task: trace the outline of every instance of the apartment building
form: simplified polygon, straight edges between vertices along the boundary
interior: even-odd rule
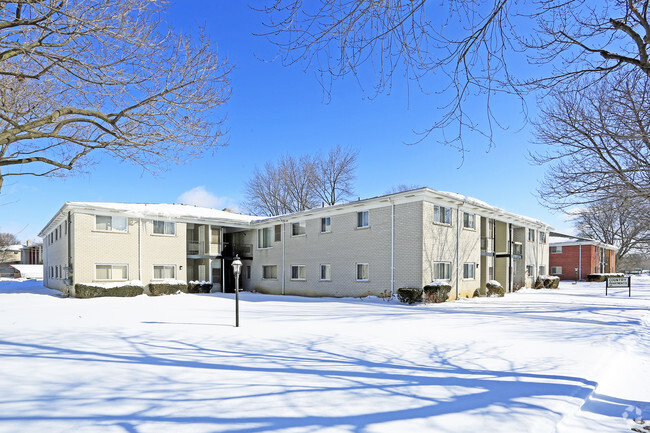
[[[536,276],[547,274],[549,252],[547,240],[551,227],[541,221],[507,212],[475,199],[456,194],[422,188],[409,191],[269,218],[250,216],[192,206],[163,204],[66,203],[41,232],[44,242],[45,286],[71,291],[75,283],[119,282],[138,279],[144,283],[169,278],[212,282],[213,290],[228,291],[235,285],[230,266],[235,253],[243,260],[240,288],[265,293],[310,296],[346,296],[389,295],[401,287],[421,287],[435,280],[448,281],[453,287],[451,298],[471,296],[477,291],[484,294],[486,281],[497,279],[509,291],[532,284]]]
[[[565,239],[558,241],[554,241],[549,244],[549,250],[550,274],[568,280],[585,280],[589,274],[596,273],[611,273],[616,272],[616,254],[619,249],[615,246],[594,240],[586,239]]]

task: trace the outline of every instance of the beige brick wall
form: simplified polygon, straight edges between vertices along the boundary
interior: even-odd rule
[[[43,246],[43,266],[44,285],[49,288],[63,291],[66,287],[66,278],[69,276],[64,268],[68,266],[68,234],[65,221],[52,228],[54,229],[45,235]],[[50,243],[50,233],[54,234],[58,228],[60,234],[59,238]],[[58,267],[59,277],[56,276],[56,270]]]

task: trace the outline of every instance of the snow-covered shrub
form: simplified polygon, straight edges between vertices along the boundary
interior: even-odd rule
[[[557,289],[559,286],[560,278],[557,276],[553,276],[539,275],[536,280],[534,286],[535,289],[540,289],[544,288],[549,289]]]
[[[422,301],[423,289],[415,288],[399,288],[397,291],[397,296],[398,300],[402,303],[409,304],[413,304]]]
[[[477,288],[474,292],[472,297],[477,298],[475,297],[479,297],[481,296],[480,291],[481,290]]]
[[[212,288],[212,283],[205,281],[190,281],[187,286],[187,292],[190,293],[210,293],[210,292]]]
[[[447,282],[434,281],[428,285],[423,288],[423,299],[425,303],[439,303],[444,302],[448,299],[451,289],[451,285]]]
[[[152,296],[156,296],[168,294],[175,294],[179,292],[183,292],[187,293],[188,289],[188,285],[184,281],[176,280],[163,280],[159,282],[151,282],[148,287],[148,294]]]
[[[98,285],[75,284],[74,295],[77,298],[113,297],[131,297],[140,295],[144,293],[144,287],[140,285],[131,285],[131,284],[119,286],[105,287]]]
[[[487,296],[494,297],[503,297],[505,294],[505,290],[502,285],[498,281],[494,280],[491,280],[486,283],[487,295]]]

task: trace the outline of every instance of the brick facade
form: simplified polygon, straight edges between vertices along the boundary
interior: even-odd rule
[[[549,251],[550,275],[558,276],[562,279],[567,280],[575,280],[577,275],[579,280],[585,280],[590,273],[602,273],[615,272],[616,266],[616,251],[613,246],[598,245],[586,242],[572,244],[560,243],[550,244]]]

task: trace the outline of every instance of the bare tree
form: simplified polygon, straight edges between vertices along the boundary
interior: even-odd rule
[[[93,162],[91,157],[100,151],[125,161],[136,163],[149,170],[156,170],[163,163],[185,161],[221,144],[223,120],[213,110],[227,100],[230,94],[228,79],[230,67],[218,57],[213,44],[200,29],[193,35],[176,33],[164,23],[165,3],[161,0],[122,0],[118,2],[80,0],[0,1],[0,187],[7,176],[34,175],[60,175]]]
[[[277,164],[267,163],[263,170],[256,169],[246,186],[246,200],[243,207],[253,214],[266,215],[271,216],[302,211],[316,207],[321,204],[333,205],[352,195],[352,185],[358,152],[353,150],[345,150],[338,146],[329,151],[327,155],[314,157],[306,155],[296,158],[289,156],[283,156]]]
[[[352,75],[361,83],[375,76],[374,92],[389,92],[396,77],[404,77],[435,98],[439,115],[424,134],[440,129],[445,134],[443,141],[463,149],[463,134],[479,132],[491,141],[493,128],[502,125],[491,109],[491,101],[496,91],[521,97],[531,91],[543,91],[580,79],[586,84],[597,82],[610,72],[635,69],[650,74],[648,51],[650,27],[647,16],[648,0],[543,0],[533,1],[483,0],[477,1],[455,0],[432,1],[420,0],[325,0],[310,2],[299,0],[271,0],[264,10],[268,32],[264,35],[279,48],[280,57],[285,64],[301,63],[304,67],[314,69],[327,92],[336,78]],[[471,117],[466,107],[470,96],[474,106],[478,95],[483,98],[485,109],[483,117]]]
[[[390,194],[408,191],[424,187],[420,185],[410,184],[399,184],[392,187],[384,193],[386,194]]]
[[[354,172],[357,165],[358,151],[353,149],[345,149],[338,145],[327,153],[327,155],[317,158],[315,165],[317,173],[316,182],[317,194],[324,204],[329,205],[333,205],[339,202],[349,199],[352,195],[354,189],[353,184],[355,177]]]
[[[605,243],[618,246],[617,259],[622,259],[631,253],[637,254],[650,252],[650,206],[636,200],[622,197],[602,201],[573,212],[578,236],[595,239]]]
[[[6,262],[10,258],[14,258],[14,252],[7,247],[9,247],[17,245],[21,245],[21,243],[17,237],[13,234],[9,233],[0,233],[0,262]]]
[[[549,150],[533,155],[534,162],[549,164],[549,169],[539,191],[540,196],[552,207],[565,208],[623,197],[637,198],[644,204],[650,203],[650,78],[637,70],[626,73],[614,73],[594,84],[586,86],[581,82],[554,92],[551,99],[543,105],[536,127],[537,138]]]

